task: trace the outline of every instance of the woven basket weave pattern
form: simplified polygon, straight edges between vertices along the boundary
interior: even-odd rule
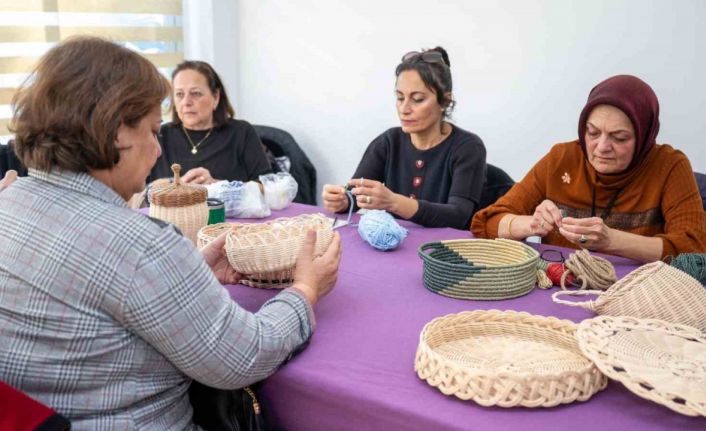
[[[182,185],[176,186],[171,183],[154,187],[150,190],[149,199],[151,204],[170,207],[179,207],[190,206],[207,200],[208,194],[206,187],[194,186],[188,186]]]
[[[208,208],[205,200],[202,202],[188,206],[176,207],[168,207],[157,205],[151,205],[149,211],[150,216],[173,224],[178,227],[184,236],[189,239],[195,244],[197,244],[197,235],[200,229],[208,223]]]
[[[169,207],[188,207],[206,201],[208,196],[208,192],[205,186],[186,184],[181,184],[181,166],[178,164],[172,164],[171,169],[174,174],[174,182],[155,181],[149,191],[148,197],[151,204],[154,205]]]
[[[670,323],[655,319],[641,319],[629,317],[602,316],[585,320],[579,326],[577,336],[581,350],[608,376],[623,383],[630,391],[642,397],[663,405],[682,414],[692,416],[706,416],[706,335],[692,327]]]
[[[577,306],[594,311],[599,315],[626,316],[657,319],[692,326],[706,332],[706,290],[696,279],[685,273],[660,261],[657,261],[640,267],[620,280],[604,292],[596,291],[573,292],[561,291],[553,295],[553,301],[567,305]],[[580,296],[598,294],[596,301],[576,302],[561,300],[561,296]]]
[[[315,230],[317,235],[315,250],[315,255],[319,256],[323,254],[328,247],[333,237],[331,222],[324,216],[320,214],[306,214],[290,218],[280,218],[263,223],[253,224],[234,224],[231,232],[226,239],[226,252],[230,263],[237,272],[250,275],[243,283],[258,287],[287,287],[291,282],[297,257],[302,247],[307,230]]]
[[[461,299],[498,300],[517,297],[529,293],[535,285],[537,266],[539,255],[534,249],[520,242],[503,239],[490,240],[474,239],[472,240],[450,240],[423,244],[419,249],[418,253],[424,264],[423,279],[425,287],[431,291],[443,295]]]
[[[474,401],[484,406],[516,407],[552,407],[560,404],[586,400],[606,386],[607,380],[590,361],[581,354],[575,337],[576,325],[570,321],[547,317],[535,316],[522,312],[489,310],[457,313],[435,319],[426,325],[422,331],[415,361],[415,370],[418,376],[447,395],[453,395],[461,399]]]
[[[224,222],[205,226],[198,231],[197,238],[198,239],[197,246],[200,250],[201,249],[217,238],[219,236],[233,227],[233,223]]]

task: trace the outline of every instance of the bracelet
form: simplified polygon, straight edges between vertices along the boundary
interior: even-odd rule
[[[509,222],[508,225],[508,231],[510,238],[510,239],[514,239],[514,235],[512,233],[512,225],[513,221],[517,218],[517,215],[512,215],[512,217]]]

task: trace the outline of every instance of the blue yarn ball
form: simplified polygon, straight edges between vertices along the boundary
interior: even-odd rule
[[[374,248],[385,251],[397,248],[407,235],[408,231],[397,223],[393,216],[382,210],[368,210],[361,218],[358,225],[358,231],[362,238]]]

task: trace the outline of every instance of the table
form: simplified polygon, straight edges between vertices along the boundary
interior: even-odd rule
[[[471,237],[468,232],[445,228],[424,228],[402,220],[410,233],[399,249],[391,252],[376,251],[361,239],[356,228],[348,226],[339,229],[343,242],[343,254],[336,288],[316,305],[317,328],[307,349],[281,368],[262,385],[260,393],[268,422],[276,429],[317,431],[407,430],[572,430],[706,430],[706,419],[686,417],[631,393],[619,383],[611,381],[606,389],[588,400],[546,409],[482,407],[472,402],[446,396],[417,377],[414,368],[415,353],[422,327],[435,317],[466,310],[487,309],[515,310],[579,321],[593,315],[585,310],[553,303],[550,298],[552,291],[535,290],[523,297],[501,301],[468,301],[449,298],[432,293],[422,286],[422,261],[417,255],[418,248],[423,242]],[[230,284],[227,288],[233,298],[252,312],[277,292]],[[284,210],[273,212],[273,218],[323,210],[310,206],[294,204]],[[619,278],[638,266],[635,261],[610,256]]]

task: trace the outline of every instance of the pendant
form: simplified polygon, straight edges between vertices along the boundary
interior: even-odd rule
[[[197,155],[197,150],[196,148],[192,148],[191,153],[195,155],[196,153]]]

